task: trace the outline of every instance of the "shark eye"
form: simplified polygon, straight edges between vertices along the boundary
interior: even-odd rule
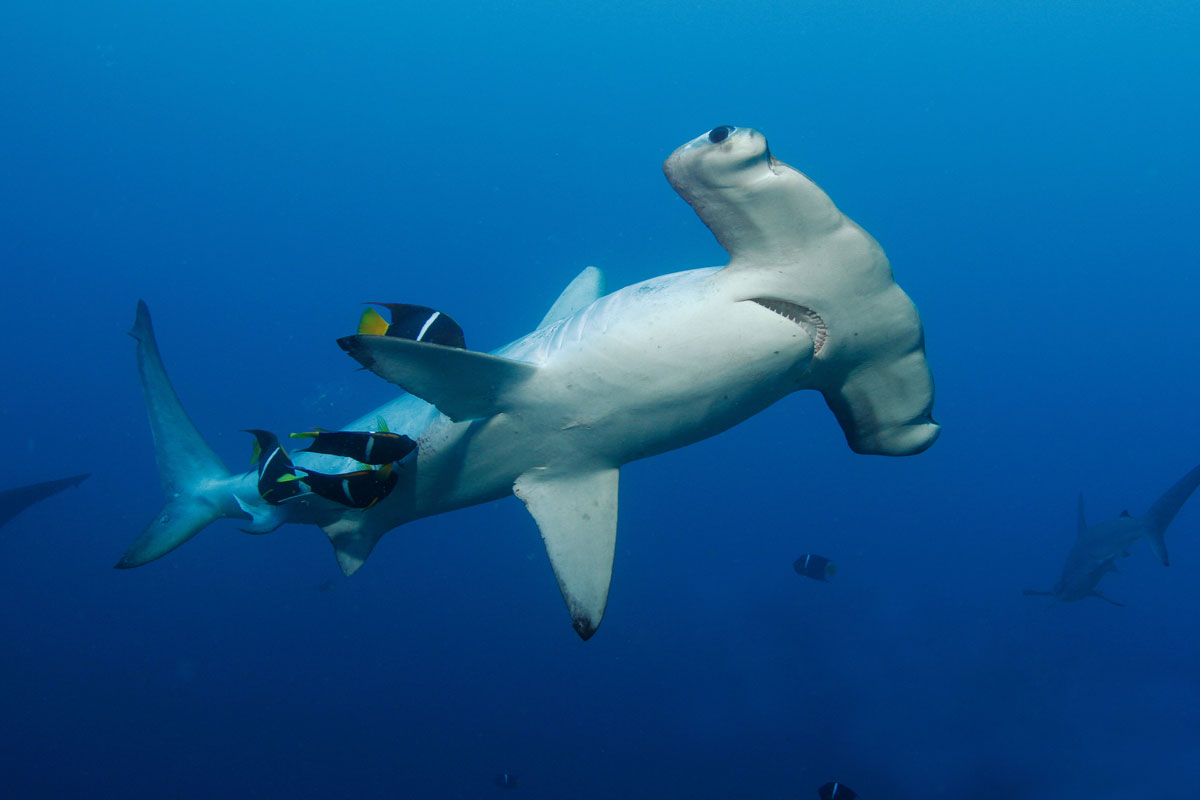
[[[716,144],[720,143],[726,139],[736,128],[732,126],[723,125],[715,128],[709,132],[708,137],[710,142]]]

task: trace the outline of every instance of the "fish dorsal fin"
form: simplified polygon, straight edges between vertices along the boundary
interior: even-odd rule
[[[514,483],[514,492],[524,503],[537,523],[561,591],[577,633],[586,641],[594,633],[604,614],[608,596],[614,556],[617,521],[619,471],[615,468],[604,468],[588,472],[565,474],[539,469],[522,474]]]
[[[593,266],[588,266],[578,274],[563,291],[537,327],[542,328],[579,311],[601,297],[605,291],[605,278],[602,271]]]
[[[506,395],[538,372],[537,366],[484,353],[388,336],[358,335],[339,339],[338,344],[366,368],[434,406],[454,422],[491,416],[506,409]]]

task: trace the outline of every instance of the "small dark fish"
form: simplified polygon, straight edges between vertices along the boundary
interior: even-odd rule
[[[848,787],[837,782],[831,782],[819,787],[818,792],[821,800],[855,800],[858,796],[855,792]]]
[[[309,438],[313,441],[304,452],[320,453],[351,458],[363,464],[374,465],[383,465],[402,460],[416,448],[416,442],[407,436],[388,432],[352,431],[316,431],[290,434],[292,438]]]
[[[514,789],[519,787],[520,783],[516,776],[509,773],[503,773],[495,778],[493,782],[496,787],[504,789]]]
[[[386,497],[398,483],[399,473],[386,464],[383,468],[376,470],[361,470],[348,473],[331,475],[298,468],[305,476],[302,480],[308,486],[312,493],[351,508],[367,509]]]
[[[368,308],[361,317],[357,332],[361,335],[381,335],[465,349],[465,340],[461,327],[450,317],[431,308],[408,304],[374,303],[388,309],[391,314],[391,324],[385,322],[380,314],[373,309]]]
[[[336,582],[332,579],[327,579],[316,586],[317,591],[322,593],[331,591],[336,588]]]
[[[258,466],[258,477],[257,488],[262,499],[273,506],[293,498],[308,491],[296,479],[293,465],[287,453],[282,447],[276,435],[268,431],[257,429],[249,429],[245,431],[255,436],[251,462]]]
[[[807,554],[794,561],[794,569],[799,574],[820,581],[825,582],[836,573],[836,565],[830,562],[828,558],[814,554]]]

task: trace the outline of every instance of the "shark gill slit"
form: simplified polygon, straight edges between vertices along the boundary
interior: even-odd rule
[[[780,300],[769,298],[752,298],[752,301],[801,326],[813,340],[814,356],[820,352],[826,341],[828,334],[826,325],[820,316],[812,310],[804,306]]]

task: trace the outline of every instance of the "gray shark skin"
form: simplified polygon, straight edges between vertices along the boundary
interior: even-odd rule
[[[1200,465],[1185,475],[1156,501],[1143,517],[1134,517],[1125,512],[1121,516],[1090,527],[1086,524],[1083,495],[1078,498],[1077,536],[1062,573],[1052,591],[1024,590],[1027,595],[1051,596],[1060,601],[1070,602],[1095,597],[1120,606],[1099,592],[1096,585],[1109,573],[1117,572],[1115,559],[1129,555],[1129,548],[1139,539],[1144,538],[1165,567],[1169,562],[1165,541],[1165,532],[1181,508],[1200,484]]]
[[[375,430],[381,417],[389,430],[417,440],[417,452],[399,464],[399,483],[384,500],[362,512],[311,495],[271,506],[258,497],[255,472],[231,475],[193,427],[166,377],[145,303],[140,303],[132,332],[167,504],[116,564],[119,569],[137,566],[164,555],[220,516],[248,520],[247,532],[265,533],[285,522],[315,524],[324,529],[347,576],[360,567],[385,531],[414,520],[513,495],[521,499],[537,524],[576,632],[585,640],[595,632],[606,607],[615,547],[619,469],[623,464],[691,444],[726,430],[799,389],[821,390],[855,452],[899,456],[922,452],[941,430],[931,417],[933,387],[918,310],[894,280],[887,259],[874,239],[839,211],[825,193],[803,174],[772,157],[761,133],[722,125],[676,149],[663,166],[668,179],[730,254],[729,265],[672,273],[604,295],[602,274],[591,266],[578,275],[532,332],[490,354],[389,336],[356,335],[338,341],[353,358],[408,393],[346,425],[345,430]],[[299,452],[292,455],[296,466],[330,474],[352,470],[354,463],[342,457]]]
[[[77,486],[90,475],[82,474],[61,479],[42,482],[16,488],[0,491],[0,526],[4,525],[21,512],[33,504],[73,486]]]

